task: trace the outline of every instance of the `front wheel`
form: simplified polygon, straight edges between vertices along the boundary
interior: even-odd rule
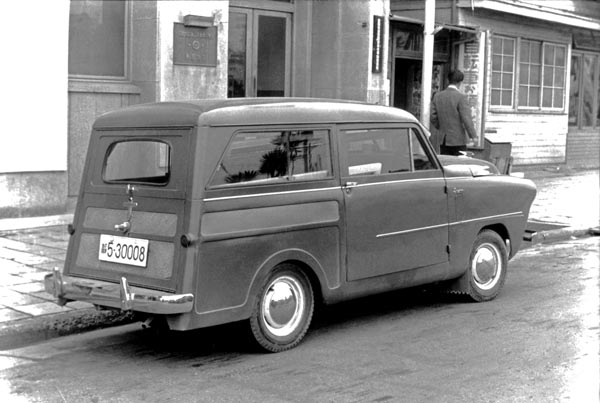
[[[503,240],[496,232],[489,230],[483,230],[477,237],[473,246],[469,261],[469,266],[466,275],[468,278],[467,294],[475,301],[487,301],[495,298],[499,293],[504,284],[506,277],[508,256],[506,246]]]
[[[250,328],[255,339],[260,346],[269,352],[279,352],[293,348],[301,341],[308,329],[312,318],[314,307],[314,299],[311,285],[306,275],[294,266],[289,264],[282,264],[272,272],[258,296],[250,321]]]

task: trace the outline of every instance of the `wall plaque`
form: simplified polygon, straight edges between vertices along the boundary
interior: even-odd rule
[[[188,65],[216,67],[217,63],[217,27],[198,27],[186,26],[181,23],[174,23],[173,63],[179,65]]]

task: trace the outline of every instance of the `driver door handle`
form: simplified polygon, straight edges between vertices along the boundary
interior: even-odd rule
[[[358,184],[358,182],[348,181],[349,182],[345,182],[343,186],[346,191],[346,193],[350,193],[352,188],[357,186]]]

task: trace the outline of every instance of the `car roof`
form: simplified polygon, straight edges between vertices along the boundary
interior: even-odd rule
[[[401,109],[352,101],[311,98],[237,98],[235,99],[212,99],[140,104],[109,112],[99,117],[94,124],[94,128],[142,127],[207,126],[285,124],[344,123],[357,122],[417,122],[414,116]]]

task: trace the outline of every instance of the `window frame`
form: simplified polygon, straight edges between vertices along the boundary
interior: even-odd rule
[[[516,105],[515,104],[516,96],[515,92],[516,92],[515,84],[517,82],[517,68],[518,64],[516,55],[518,47],[518,38],[502,35],[495,35],[491,37],[490,50],[490,90],[490,107],[499,110],[514,110]],[[513,40],[513,57],[512,70],[511,103],[510,105],[492,105],[492,92],[494,91],[493,82],[493,76],[495,71],[493,69],[493,59],[494,55],[493,51],[494,39],[498,38],[504,40]],[[501,91],[500,96],[500,100],[502,100],[502,80],[499,89]],[[506,73],[501,69],[499,73],[501,76]]]
[[[172,157],[173,153],[173,145],[163,139],[157,138],[121,138],[111,143],[107,148],[104,156],[102,160],[101,179],[104,184],[112,185],[117,184],[134,184],[155,187],[167,187],[171,181],[173,172],[173,161]],[[163,156],[159,155],[157,157],[157,161],[159,161],[159,167],[163,168],[167,168],[164,177],[166,181],[154,182],[138,178],[121,179],[110,179],[106,178],[109,159],[115,149],[121,145],[127,143],[155,143],[166,146],[166,166],[162,166],[160,163]],[[156,151],[160,151],[158,148]]]
[[[253,128],[247,127],[241,128],[233,132],[227,144],[219,158],[217,164],[214,168],[207,183],[206,190],[221,190],[241,187],[250,188],[277,185],[286,185],[310,182],[315,182],[331,180],[335,177],[334,148],[332,141],[332,133],[333,129],[331,127],[295,126],[291,127],[277,126],[272,127]],[[237,136],[241,134],[256,133],[272,133],[291,132],[294,131],[311,131],[316,132],[318,131],[325,132],[325,138],[328,144],[329,162],[328,172],[326,176],[313,178],[308,175],[299,179],[291,180],[289,173],[281,177],[283,180],[266,181],[264,180],[245,181],[215,184],[215,179],[221,165],[227,156]],[[288,165],[289,163],[289,154],[288,157]]]
[[[489,82],[490,88],[488,105],[490,112],[524,112],[545,114],[564,113],[567,111],[567,75],[570,68],[570,44],[553,41],[549,41],[542,38],[534,37],[511,36],[500,34],[493,34],[490,40],[490,57],[489,61],[490,71]],[[493,56],[493,42],[495,38],[512,39],[515,41],[514,54],[514,72],[512,92],[512,106],[496,105],[492,103],[492,84],[494,71],[492,70]],[[523,106],[519,104],[521,89],[521,53],[523,41],[539,43],[541,47],[539,70],[540,75],[539,86],[539,101],[538,106]],[[558,66],[563,69],[563,87],[555,87],[555,82],[549,87],[544,85],[544,73],[547,66],[545,63],[545,53],[547,45],[556,48],[562,48],[564,51],[564,63],[562,67]],[[544,92],[547,88],[552,88],[552,95],[556,89],[562,89],[562,107],[547,107],[543,106],[543,100]],[[553,70],[557,68],[557,66],[552,65]],[[529,61],[527,66],[531,66]]]
[[[340,169],[340,177],[346,180],[355,178],[365,180],[368,182],[384,182],[396,180],[400,178],[411,178],[429,176],[441,172],[441,165],[435,156],[435,152],[432,149],[422,128],[418,125],[407,123],[390,123],[385,125],[369,124],[360,125],[354,124],[346,124],[339,126],[337,130],[338,144],[338,153]],[[379,130],[407,130],[407,135],[408,153],[410,165],[410,171],[392,172],[382,172],[378,174],[360,174],[350,175],[349,170],[350,166],[348,154],[344,147],[345,141],[344,137],[346,132],[353,131],[377,131]],[[426,169],[415,169],[414,151],[415,147],[413,140],[416,137],[418,144],[433,167]]]
[[[130,57],[131,51],[130,47],[131,45],[131,32],[132,26],[131,22],[132,8],[132,1],[123,0],[124,6],[124,21],[123,65],[123,75],[92,75],[72,73],[68,72],[68,79],[76,81],[107,81],[126,82],[129,80],[131,72],[131,61]],[[71,50],[69,47],[69,53]]]

